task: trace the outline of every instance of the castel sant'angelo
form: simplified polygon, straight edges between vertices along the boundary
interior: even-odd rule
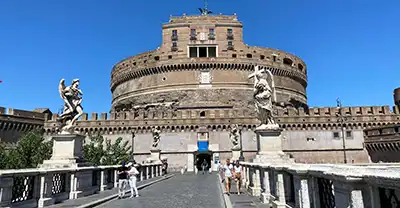
[[[247,45],[243,40],[243,25],[236,15],[203,15],[171,17],[168,23],[162,25],[162,43],[159,48],[124,59],[114,66],[111,73],[111,84],[112,100],[111,113],[98,113],[84,114],[77,124],[76,129],[82,133],[92,134],[99,133],[112,140],[121,137],[133,143],[135,160],[141,162],[149,156],[153,139],[151,129],[158,126],[161,131],[160,147],[162,156],[168,158],[169,166],[177,169],[187,166],[189,171],[194,170],[197,158],[210,159],[212,164],[219,160],[230,158],[232,154],[229,133],[232,124],[237,124],[241,130],[241,137],[245,160],[252,160],[257,150],[254,128],[260,123],[255,115],[253,99],[253,81],[247,77],[254,72],[254,65],[269,69],[274,75],[277,99],[275,112],[276,120],[283,130],[282,145],[283,150],[298,162],[315,163],[324,162],[343,163],[343,152],[342,129],[337,117],[338,107],[313,108],[307,106],[307,65],[299,57],[284,51],[268,48]],[[340,114],[348,118],[344,125],[344,132],[347,160],[354,163],[369,162],[368,154],[364,146],[363,128],[400,122],[398,106],[393,110],[388,106],[364,106],[362,107],[342,107]],[[56,114],[50,119],[45,118],[44,127],[46,136],[54,135],[57,131]]]

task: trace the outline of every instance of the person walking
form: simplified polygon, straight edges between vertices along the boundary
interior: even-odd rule
[[[242,179],[242,167],[239,162],[240,161],[236,161],[235,165],[233,169],[234,174],[234,178],[236,185],[237,190],[237,194],[240,195],[240,191]]]
[[[136,163],[129,162],[131,163],[128,163],[127,167],[130,168],[128,172],[129,179],[129,183],[131,192],[131,194],[130,198],[137,197],[139,197],[138,190],[136,185],[137,181],[137,176],[139,173],[139,172],[134,165]],[[134,194],[135,192],[135,196]]]
[[[128,183],[128,178],[127,180],[128,173],[127,173],[129,169],[125,166],[125,162],[123,162],[121,168],[120,166],[117,170],[117,173],[119,177],[117,178],[119,178],[118,182],[119,186],[118,193],[118,199],[120,199],[124,197],[125,195],[126,184]]]
[[[205,174],[206,169],[208,166],[208,164],[206,160],[204,159],[201,165],[202,167],[202,174]]]
[[[224,164],[222,168],[224,177],[224,179],[226,187],[226,194],[229,195],[230,195],[231,182],[232,176],[232,171],[233,167],[230,161],[230,159],[228,159],[226,160],[226,164]]]

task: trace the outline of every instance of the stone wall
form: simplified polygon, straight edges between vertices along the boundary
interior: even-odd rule
[[[23,134],[30,131],[35,129],[42,130],[43,128],[45,119],[51,118],[51,112],[47,109],[36,109],[33,111],[22,110],[16,109],[11,108],[7,109],[4,107],[0,107],[0,141],[11,145],[16,143]]]
[[[388,125],[380,127],[368,128],[364,130],[365,140],[365,147],[370,157],[372,162],[399,162],[400,150],[400,125],[399,124],[395,125]]]

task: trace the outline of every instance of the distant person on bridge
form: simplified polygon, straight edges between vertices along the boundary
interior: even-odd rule
[[[230,159],[227,159],[226,162],[227,163],[222,166],[223,176],[224,174],[224,179],[226,186],[226,194],[229,195],[230,195],[231,182],[232,176],[232,172],[233,166],[230,161]]]
[[[201,165],[202,169],[202,174],[205,174],[206,168],[207,170],[208,165],[207,161],[204,159]]]
[[[135,192],[135,197],[139,197],[138,190],[136,184],[137,180],[137,176],[139,173],[139,172],[134,165],[134,163],[130,162],[127,165],[128,168],[130,168],[128,172],[129,178],[129,182],[131,193],[130,199],[131,198],[133,198]]]
[[[234,179],[236,184],[237,190],[238,195],[240,195],[240,191],[242,179],[242,167],[239,162],[240,161],[236,161],[235,164],[234,168],[233,169],[234,175]]]
[[[126,184],[128,183],[128,167],[125,166],[125,162],[123,162],[121,168],[120,166],[117,170],[117,173],[119,177],[118,183],[119,183],[118,195],[118,199],[120,199],[124,197],[125,195]]]

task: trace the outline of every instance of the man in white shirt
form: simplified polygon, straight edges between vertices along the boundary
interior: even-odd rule
[[[136,186],[137,178],[137,174],[138,176],[139,172],[131,161],[127,165],[128,168],[130,168],[128,172],[130,189],[131,190],[131,194],[130,198],[133,198],[134,194],[134,190],[135,192],[135,197],[139,197],[138,190]]]
[[[226,160],[226,164],[224,164],[222,168],[224,175],[225,182],[226,188],[226,192],[229,196],[230,192],[231,182],[232,176],[232,172],[233,166],[230,162],[230,159],[228,159]]]
[[[233,168],[233,175],[235,176],[233,176],[236,183],[237,191],[238,195],[240,195],[241,182],[242,176],[242,167],[239,162],[240,161],[236,161],[236,162]]]

